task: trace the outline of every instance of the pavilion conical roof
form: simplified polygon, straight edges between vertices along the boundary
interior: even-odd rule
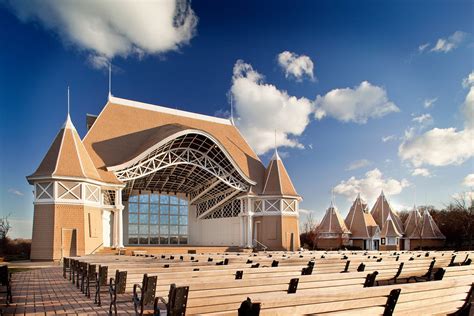
[[[398,230],[396,226],[394,221],[392,219],[391,215],[389,214],[383,226],[381,233],[381,237],[385,237],[383,238],[390,237],[400,237],[403,235]]]
[[[349,212],[345,219],[345,223],[347,228],[351,231],[351,238],[369,238],[373,237],[379,228],[376,223],[371,214],[368,212],[367,205],[361,198],[359,194],[353,203]]]
[[[320,233],[326,233],[347,234],[351,232],[346,226],[344,221],[342,217],[335,206],[331,203],[330,207],[326,211],[325,215],[322,220],[318,227],[317,232]]]
[[[371,213],[375,221],[380,227],[384,227],[383,226],[389,215],[390,215],[396,227],[399,232],[404,232],[403,225],[397,213],[393,211],[388,202],[382,190],[371,211]]]
[[[406,237],[411,238],[420,238],[421,232],[421,226],[422,218],[416,206],[414,206],[413,210],[410,211],[406,220],[404,224],[405,229],[404,233]]]
[[[444,239],[446,238],[439,229],[437,225],[433,219],[428,209],[423,212],[423,217],[421,231],[421,237],[424,239]]]
[[[265,179],[264,188],[262,194],[267,195],[278,195],[295,196],[299,196],[295,189],[289,176],[276,149],[275,152],[265,172]]]
[[[81,178],[97,180],[101,180],[97,170],[86,150],[68,114],[66,121],[54,140],[48,151],[36,171],[31,175],[26,178],[31,182],[34,178],[41,177],[66,177]]]

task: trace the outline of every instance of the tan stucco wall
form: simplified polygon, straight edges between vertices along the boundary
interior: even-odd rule
[[[319,238],[316,240],[317,244],[318,245],[316,245],[318,249],[326,249],[324,250],[338,249],[342,247],[342,238]]]
[[[254,235],[258,241],[264,244],[272,250],[291,250],[291,233],[293,233],[293,245],[294,251],[300,247],[298,223],[298,218],[293,216],[283,216],[277,215],[275,216],[256,216],[253,218],[254,226],[256,222],[260,222],[257,231],[257,236]]]
[[[53,256],[54,228],[54,205],[35,205],[34,208],[33,229],[32,234],[32,241],[31,252],[30,256],[32,260],[52,260]]]
[[[86,205],[84,213],[84,222],[85,234],[84,232],[85,240],[85,254],[88,254],[95,250],[102,245],[103,241],[103,235],[102,214],[101,209],[93,207],[87,206]]]
[[[295,216],[283,216],[282,219],[282,233],[283,247],[287,250],[291,250],[291,233],[293,233],[293,250],[296,250],[300,248],[299,218]]]
[[[384,251],[396,251],[400,250],[400,248],[399,244],[395,245],[384,245],[380,244],[379,249],[379,250]]]
[[[362,239],[353,239],[352,241],[352,245],[355,247],[359,247],[360,249],[364,249],[364,240]]]
[[[75,229],[74,242],[75,240],[75,249],[77,255],[84,255],[85,251],[85,239],[84,232],[85,228],[84,211],[84,206],[76,205],[50,204],[52,205],[34,205],[34,217],[32,243],[31,260],[60,260],[62,255],[62,233],[63,229]],[[64,255],[69,255],[69,249],[64,249]],[[66,234],[69,239],[70,231],[69,230]]]

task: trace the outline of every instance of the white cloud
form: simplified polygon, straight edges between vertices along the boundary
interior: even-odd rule
[[[385,136],[381,138],[382,142],[387,142],[391,141],[396,140],[396,136],[394,135],[388,135],[390,136]]]
[[[463,185],[469,187],[473,187],[474,185],[474,173],[470,173],[472,174],[469,174],[465,177],[463,181]]]
[[[346,171],[356,170],[357,169],[365,167],[371,164],[372,164],[372,162],[366,159],[362,159],[360,160],[354,161],[350,163],[348,167],[347,166]]]
[[[401,159],[410,161],[416,167],[423,165],[444,166],[454,164],[459,165],[474,155],[474,146],[472,146],[472,141],[474,134],[473,130],[466,130],[458,131],[454,128],[445,128],[447,129],[434,128],[421,135],[404,140],[399,147],[398,153]]]
[[[413,170],[411,175],[414,176],[430,177],[431,175],[430,171],[428,169],[424,168],[417,168]]]
[[[444,166],[449,165],[458,165],[463,163],[470,158],[474,156],[474,148],[473,144],[474,134],[474,72],[471,72],[468,77],[463,82],[463,86],[470,89],[467,95],[462,108],[465,119],[465,129],[459,131],[454,128],[434,128],[420,135],[416,136],[413,128],[406,132],[404,140],[399,147],[398,154],[401,159],[410,161],[415,167],[419,167],[423,165]]]
[[[430,43],[424,43],[426,44],[419,45],[418,50],[421,53],[425,51],[430,45]]]
[[[429,99],[425,99],[424,102],[424,107],[426,108],[430,108],[438,99],[437,97],[435,98]]]
[[[412,121],[419,123],[419,124],[424,126],[429,125],[433,123],[433,119],[431,115],[428,113],[426,113],[413,118]]]
[[[439,38],[436,43],[431,49],[430,51],[435,52],[442,52],[447,53],[453,50],[459,46],[464,40],[465,39],[467,34],[461,31],[456,31],[451,35],[446,38]]]
[[[231,90],[234,100],[235,107],[238,117],[236,121],[237,125],[257,154],[263,154],[274,147],[274,134],[277,130],[277,143],[279,147],[283,146],[301,148],[305,147],[295,138],[302,134],[309,123],[309,117],[313,110],[313,105],[311,101],[304,97],[300,98],[288,95],[286,91],[280,90],[273,85],[264,83],[262,75],[253,69],[251,65],[238,60],[234,66],[233,73],[233,81]]]
[[[456,200],[463,200],[467,202],[467,203],[471,203],[471,201],[474,201],[474,191],[466,191],[468,192],[464,192],[452,194],[452,196],[451,197]]]
[[[317,96],[315,103],[316,107],[315,116],[317,119],[321,119],[325,116],[330,116],[344,122],[352,121],[361,124],[366,123],[369,118],[377,118],[382,117],[392,112],[399,112],[399,108],[392,102],[388,98],[385,89],[374,85],[364,80],[360,85],[353,88],[345,88],[332,90],[323,96]]]
[[[51,30],[59,34],[66,44],[72,44],[82,50],[89,51],[93,55],[89,60],[95,66],[102,66],[104,58],[110,59],[116,56],[126,57],[132,55],[141,57],[147,54],[158,54],[178,50],[180,46],[189,42],[195,33],[197,18],[187,1],[169,0],[156,0],[142,1],[124,0],[120,1],[108,0],[97,1],[93,0],[71,1],[50,0],[19,0],[8,2],[9,6],[22,22],[40,22],[46,29]]]
[[[19,238],[30,239],[32,234],[32,229],[33,221],[30,219],[10,218],[8,219],[10,223],[12,228],[9,232],[9,237],[15,239],[15,238]]]
[[[25,196],[23,195],[25,194],[20,191],[16,189],[12,188],[11,188],[7,190],[9,191],[8,192],[11,194],[18,196]]]
[[[406,179],[398,180],[391,178],[384,178],[382,172],[376,168],[367,172],[364,178],[359,178],[352,177],[347,180],[340,182],[334,189],[334,193],[345,196],[351,201],[359,192],[363,197],[369,201],[374,201],[382,189],[387,195],[396,195],[402,192],[404,188],[409,186],[410,184]]]
[[[278,62],[279,64],[285,72],[285,77],[294,77],[297,81],[301,81],[304,76],[308,77],[312,80],[314,80],[314,65],[312,61],[309,56],[303,55],[297,55],[296,53],[285,51],[278,55]]]
[[[463,80],[463,85],[465,88],[469,88],[469,90],[464,102],[463,107],[463,112],[465,119],[465,125],[466,129],[474,129],[474,71],[472,71],[468,76],[468,77]],[[472,142],[471,145],[472,147]]]

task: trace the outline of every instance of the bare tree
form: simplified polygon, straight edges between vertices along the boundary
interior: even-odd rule
[[[462,212],[464,218],[465,216],[464,224],[459,228],[463,230],[463,235],[467,237],[468,241],[469,249],[472,249],[472,245],[474,226],[474,204],[473,195],[466,192],[465,193],[461,193],[458,197],[454,198],[454,204],[453,202],[455,208]]]
[[[5,240],[8,234],[11,229],[11,225],[8,218],[9,218],[10,215],[8,215],[1,218],[0,219],[0,239],[1,241]]]

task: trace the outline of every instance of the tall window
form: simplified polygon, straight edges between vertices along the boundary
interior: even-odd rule
[[[129,244],[138,244],[142,245],[159,244],[187,244],[188,240],[188,201],[174,196],[166,195],[143,193],[142,194],[129,196],[128,210],[129,222],[128,226],[129,238]]]

